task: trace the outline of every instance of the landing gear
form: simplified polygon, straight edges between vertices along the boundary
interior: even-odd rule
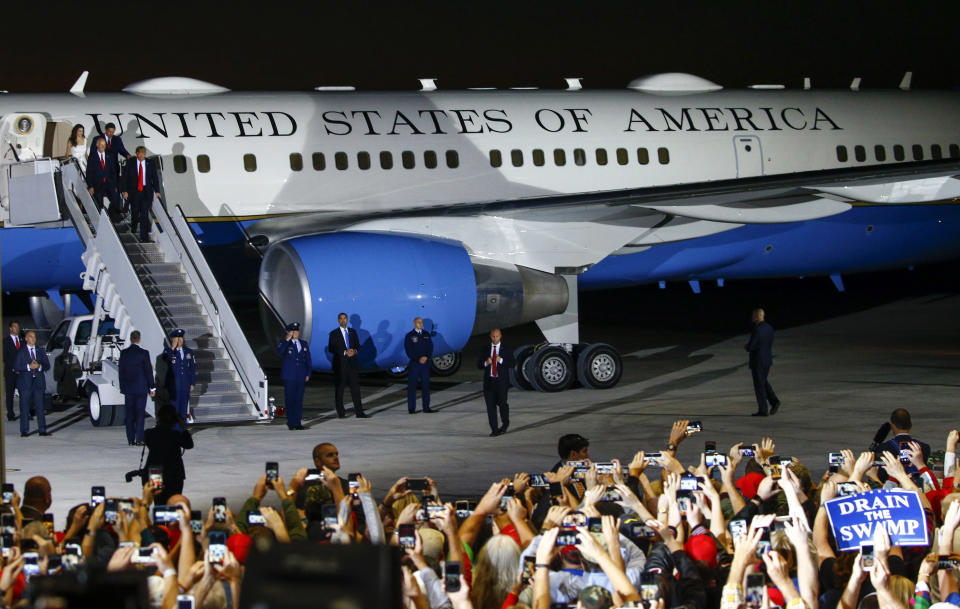
[[[584,387],[592,389],[605,389],[613,387],[619,382],[622,372],[622,360],[619,354],[612,346],[602,343],[576,345],[544,343],[540,345],[525,345],[515,351],[516,367],[509,372],[513,386],[520,389],[555,392],[569,388],[576,380]]]
[[[433,357],[431,360],[431,375],[434,376],[444,377],[453,375],[458,371],[462,363],[462,357],[460,352],[455,352]]]

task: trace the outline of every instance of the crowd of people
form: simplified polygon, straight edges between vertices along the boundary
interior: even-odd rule
[[[953,486],[959,432],[948,432],[942,461],[914,436],[909,412],[898,408],[864,453],[843,450],[824,458],[828,471],[815,479],[808,464],[776,454],[775,439],[766,437],[751,445],[739,443],[724,451],[707,441],[697,461],[686,466],[677,460],[677,447],[699,433],[698,422],[675,421],[660,453],[637,452],[628,462],[591,460],[589,440],[573,433],[559,438],[557,465],[543,473],[509,472],[475,501],[447,501],[433,479],[402,477],[375,500],[371,481],[358,473],[342,475],[339,451],[329,442],[314,447],[312,463],[285,479],[273,462],[251,485],[251,496],[238,506],[216,497],[211,506],[201,506],[165,487],[162,475],[149,474],[138,497],[108,497],[96,486],[90,503],[74,506],[63,520],[49,516],[52,488],[43,476],[29,479],[21,496],[7,484],[2,508],[3,568],[0,580],[3,607],[23,605],[52,588],[49,582],[81,572],[138,577],[150,607],[238,608],[245,589],[246,566],[255,553],[296,543],[299,547],[348,545],[395,546],[401,591],[383,607],[476,609],[577,607],[587,609],[619,607],[721,609],[787,607],[794,609],[925,609],[935,602],[960,606],[960,489]],[[928,542],[896,543],[905,527],[876,512],[878,524],[858,549],[837,538],[827,505],[837,497],[852,497],[866,505],[882,490],[917,498]],[[385,577],[381,563],[369,565],[371,577]],[[301,606],[325,606],[321,600],[304,598]]]

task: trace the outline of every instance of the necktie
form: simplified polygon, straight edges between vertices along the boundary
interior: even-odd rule
[[[350,346],[348,332],[345,328],[343,332],[346,349],[350,349]]]
[[[15,347],[18,351],[20,347],[18,337],[14,337],[14,338]]]
[[[493,350],[493,354],[491,360],[491,377],[498,377],[497,364],[498,357],[497,352],[497,347],[498,346],[494,345]]]
[[[142,192],[143,190],[144,182],[143,163],[138,161],[138,191]]]
[[[106,143],[106,148],[109,149],[110,147],[110,141],[111,141],[109,137],[106,139],[107,145]]]
[[[32,346],[29,350],[30,354],[31,362],[36,360],[35,352],[33,347]]]

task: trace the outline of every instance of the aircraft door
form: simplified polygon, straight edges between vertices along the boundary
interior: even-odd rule
[[[40,158],[43,154],[45,140],[46,118],[41,114],[25,112],[15,112],[4,116],[0,123],[0,205],[2,209],[0,217],[5,220],[9,217],[9,198],[6,168],[1,166],[18,162]]]
[[[758,136],[735,136],[734,141],[738,178],[760,176],[764,175],[763,162],[763,154]]]

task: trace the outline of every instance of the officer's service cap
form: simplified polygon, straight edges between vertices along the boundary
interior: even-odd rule
[[[286,328],[287,331],[299,331],[300,329],[300,324],[297,322],[292,322],[287,325]]]
[[[176,329],[172,331],[171,331],[169,336],[172,338],[182,337],[185,335],[184,330],[180,329]]]

